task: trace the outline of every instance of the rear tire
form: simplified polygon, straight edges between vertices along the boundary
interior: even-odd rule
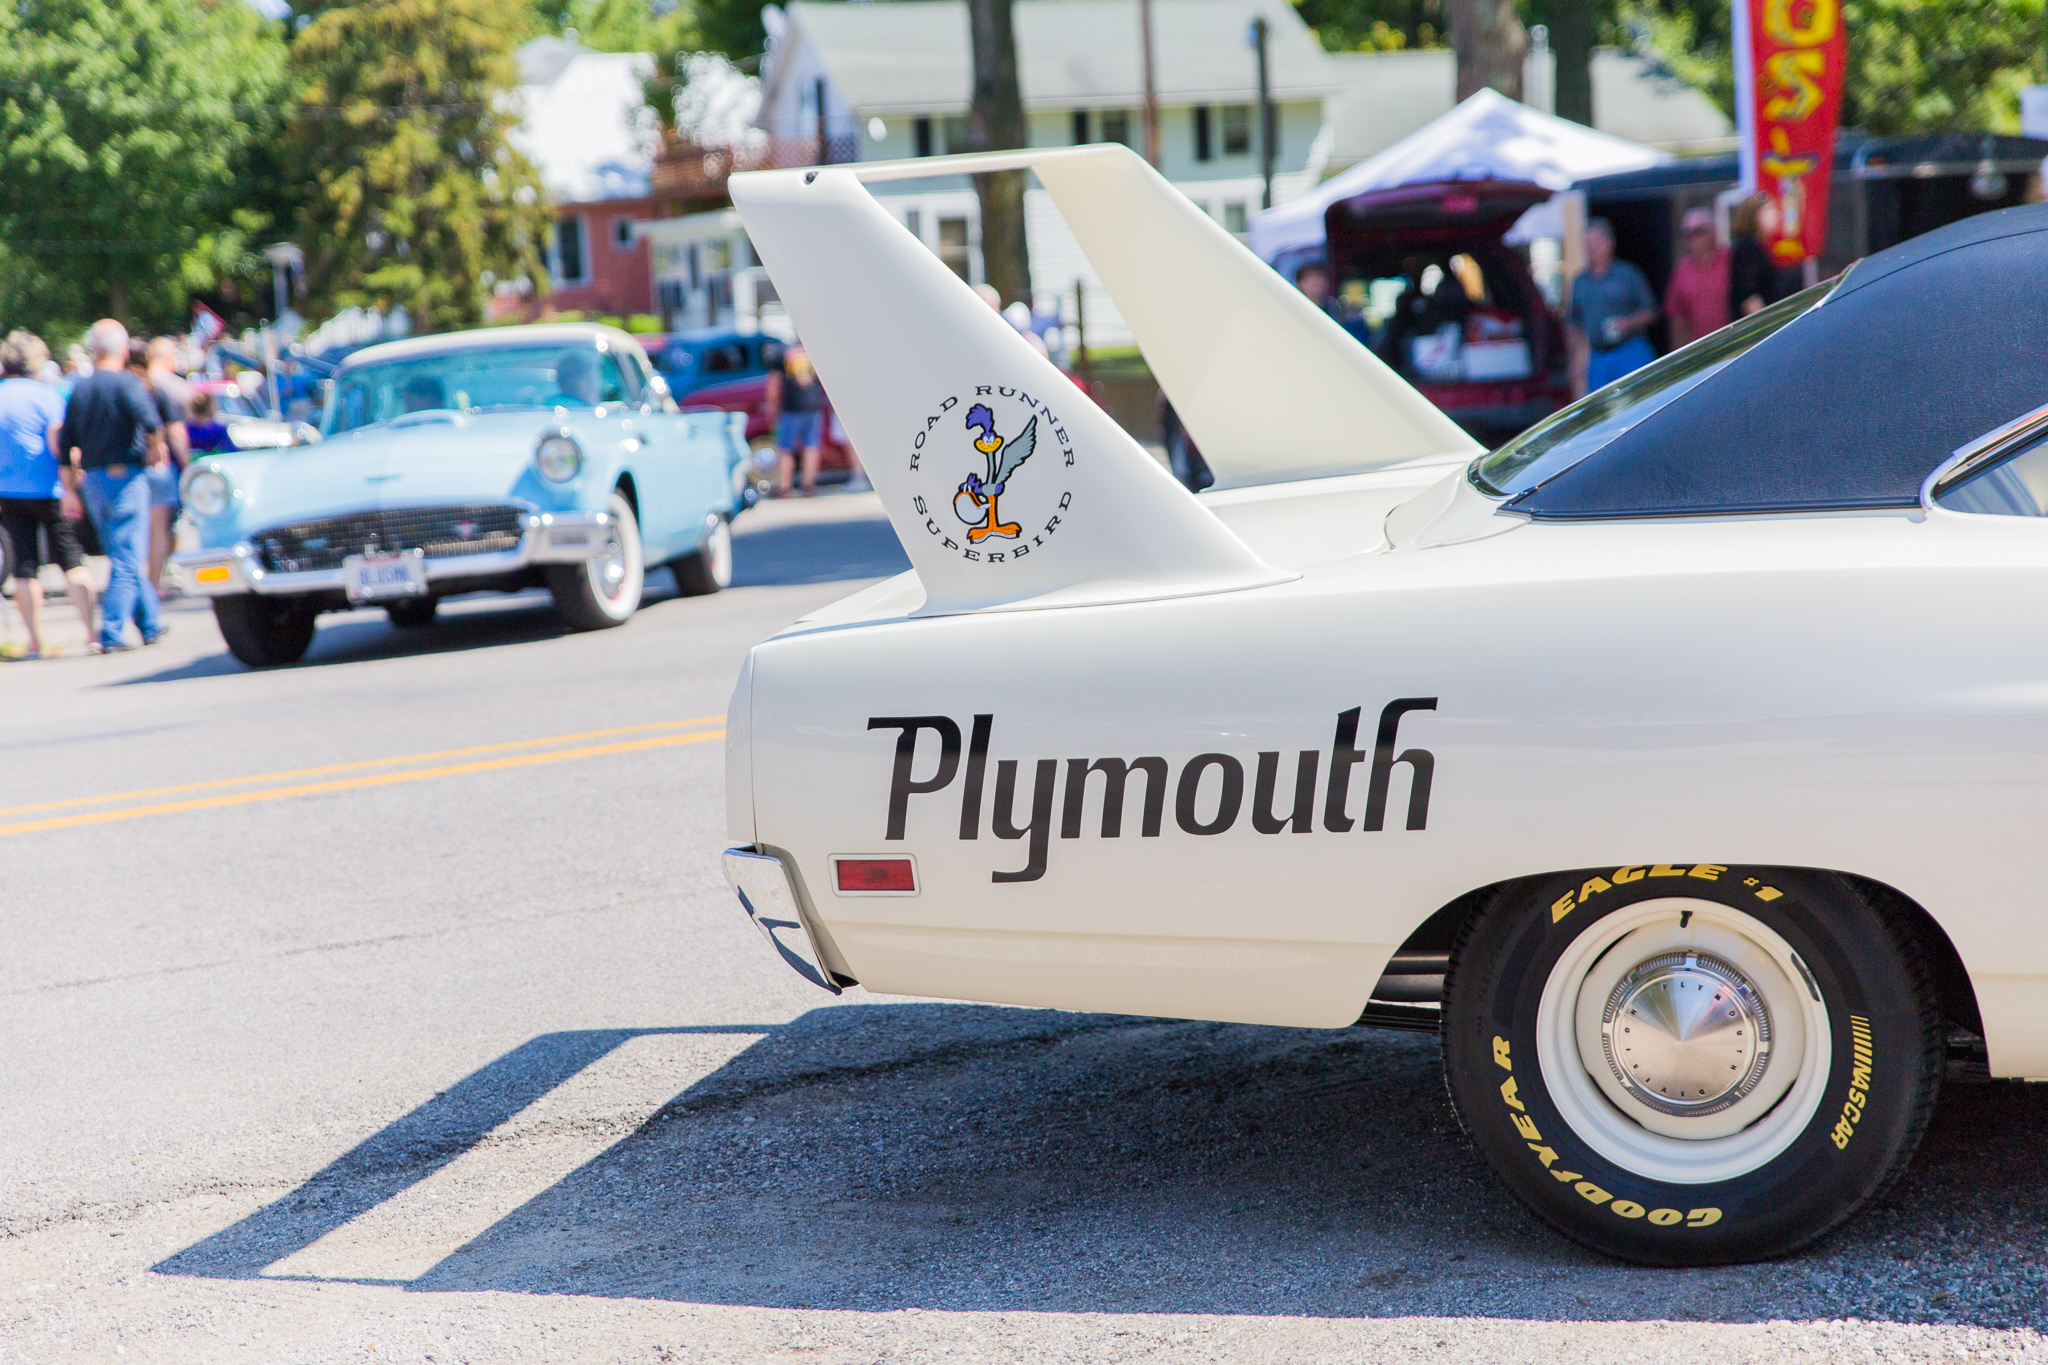
[[[670,562],[680,595],[697,596],[713,594],[730,585],[732,578],[732,547],[730,525],[721,517],[715,517],[697,549]]]
[[[395,627],[406,629],[424,628],[433,624],[438,608],[438,598],[429,596],[405,599],[387,604],[386,609],[391,624]]]
[[[1664,864],[1557,875],[1509,885],[1465,927],[1446,978],[1443,1027],[1447,1081],[1464,1130],[1498,1177],[1540,1217],[1575,1240],[1614,1257],[1655,1265],[1707,1265],[1783,1256],[1828,1234],[1895,1179],[1919,1144],[1937,1097],[1944,1055],[1932,970],[1908,933],[1837,875],[1816,871]]]
[[[318,611],[303,599],[290,597],[267,597],[255,594],[238,594],[213,599],[213,612],[222,635],[233,655],[250,668],[265,668],[291,664],[303,657],[312,642]]]
[[[547,566],[545,578],[559,615],[570,628],[579,631],[611,628],[624,624],[639,606],[643,590],[645,569],[643,551],[633,508],[621,492],[613,491],[607,508],[615,531],[608,556],[582,563]]]

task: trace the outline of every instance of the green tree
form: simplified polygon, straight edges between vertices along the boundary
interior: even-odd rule
[[[261,269],[252,251],[268,224],[244,193],[248,169],[274,130],[285,62],[283,30],[240,0],[18,0],[0,8],[0,296],[7,322],[61,331],[105,312],[153,330],[183,323],[189,294]]]
[[[1849,49],[1849,69],[1844,93],[1843,122],[1877,134],[1949,130],[2018,131],[2018,90],[2043,79],[2048,43],[2048,7],[2040,0],[1844,0],[1844,17]]]
[[[315,310],[402,305],[422,332],[472,325],[482,321],[494,279],[543,281],[543,250],[551,216],[536,171],[506,140],[517,119],[515,48],[526,27],[526,0],[360,0],[311,7],[292,47],[291,69],[301,88],[290,117],[289,164],[305,169],[298,238],[306,250],[309,293]]]

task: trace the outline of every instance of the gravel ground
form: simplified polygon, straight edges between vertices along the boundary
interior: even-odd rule
[[[0,1282],[0,1361],[495,1361],[1103,1362],[1630,1361],[1659,1350],[1700,1362],[2047,1359],[2048,1087],[1953,1085],[1902,1183],[1829,1243],[1781,1263],[1695,1271],[1647,1270],[1606,1261],[1543,1228],[1495,1185],[1456,1131],[1433,1038],[1369,1031],[1290,1031],[846,995],[832,1002],[775,963],[715,880],[719,758],[712,744],[0,840],[11,892],[0,906]],[[345,617],[302,669],[252,676],[219,661],[203,615],[184,612],[170,654],[19,668],[33,705],[0,710],[0,757],[55,796],[139,788],[160,771],[214,776],[570,730],[717,712],[744,644],[890,563],[864,503],[823,501],[762,514],[741,546],[749,587],[699,602],[658,602],[627,631],[568,639],[518,603],[428,639]]]

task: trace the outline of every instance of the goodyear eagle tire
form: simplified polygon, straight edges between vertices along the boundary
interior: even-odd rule
[[[1782,1256],[1829,1233],[1901,1171],[1922,1137],[1937,1095],[1943,1058],[1939,1015],[1929,969],[1911,938],[1838,875],[1793,869],[1662,864],[1563,874],[1511,884],[1465,926],[1446,979],[1443,1027],[1448,1088],[1467,1134],[1501,1180],[1542,1218],[1577,1241],[1615,1257],[1657,1265],[1704,1265]]]

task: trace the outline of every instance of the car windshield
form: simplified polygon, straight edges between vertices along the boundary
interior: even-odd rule
[[[413,412],[513,408],[592,407],[626,401],[624,384],[616,358],[588,343],[566,342],[551,345],[495,346],[433,353],[350,367],[337,377],[322,427],[330,435],[391,420]]]
[[[1819,303],[1836,284],[1831,279],[1800,292],[1720,330],[1590,394],[1534,426],[1496,450],[1476,458],[1468,468],[1468,479],[1479,491],[1493,498],[1513,497],[1554,478],[1600,450]]]

